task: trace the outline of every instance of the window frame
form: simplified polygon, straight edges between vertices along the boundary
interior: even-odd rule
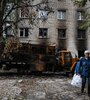
[[[60,20],[66,20],[66,10],[58,10],[57,13],[57,19]],[[63,16],[64,14],[64,18]]]
[[[27,7],[23,8],[21,6],[20,11],[20,16],[19,14],[20,18],[29,18],[29,8]],[[23,9],[24,10],[26,8],[28,11],[27,15],[28,13],[27,17],[25,14],[27,13],[21,10]],[[22,12],[26,13],[24,14],[23,15],[25,16],[22,16]]]
[[[6,21],[15,21],[16,20],[16,9],[13,9],[14,8],[14,3],[9,2],[9,3],[6,3],[5,11],[4,11],[4,16],[3,16],[4,19],[6,17]],[[12,10],[11,13],[8,16],[7,15],[10,12],[10,10]],[[7,16],[7,17],[6,16]]]
[[[78,29],[77,32],[77,38],[80,39],[86,39],[86,30],[84,30]],[[82,35],[83,33],[84,35],[85,36]],[[80,31],[81,31],[82,32],[80,32]],[[80,37],[79,35],[80,34]]]
[[[77,11],[77,20],[79,21],[83,21],[84,20],[84,16],[83,15],[84,11]]]
[[[26,28],[19,28],[19,37],[28,37],[29,35],[29,28],[26,27]],[[27,28],[27,33],[28,32],[26,36],[26,30]],[[21,34],[22,31],[22,36]]]
[[[57,32],[58,30],[58,38],[61,39],[66,39],[66,29],[62,29],[58,28]],[[65,36],[62,35],[61,37],[59,30],[64,31]]]
[[[48,11],[43,10],[39,10],[38,14],[38,18],[41,19],[48,19]],[[42,12],[42,17],[41,15]]]
[[[38,35],[39,38],[48,38],[48,28],[39,28],[39,34]],[[39,35],[42,34],[40,33],[40,30],[42,31],[44,29],[44,31],[46,30],[46,36],[45,35],[43,36],[43,35]],[[42,29],[42,30],[41,30]]]

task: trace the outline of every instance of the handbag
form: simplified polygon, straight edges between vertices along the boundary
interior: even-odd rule
[[[82,83],[82,79],[80,75],[78,75],[74,74],[73,79],[72,77],[71,85],[78,87],[80,87],[81,89]]]

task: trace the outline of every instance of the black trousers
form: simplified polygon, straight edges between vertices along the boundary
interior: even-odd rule
[[[86,79],[88,79],[88,87],[87,90],[88,88],[87,92],[88,90],[88,95],[90,95],[90,75],[89,77],[83,76],[82,77],[82,86],[81,91],[83,94],[86,83]]]

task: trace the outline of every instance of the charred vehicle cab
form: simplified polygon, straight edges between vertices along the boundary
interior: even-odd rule
[[[78,59],[75,53],[71,52],[67,50],[63,50],[56,53],[56,58],[58,63],[57,64],[57,68],[58,70],[62,70],[68,72],[69,71],[73,72],[77,61],[78,61]]]

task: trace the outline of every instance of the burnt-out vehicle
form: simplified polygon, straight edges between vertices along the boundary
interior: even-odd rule
[[[56,50],[56,47],[54,46],[50,46],[34,45],[29,45],[29,46],[21,48],[21,49],[17,51],[19,52],[14,52],[10,53],[9,57],[4,57],[0,58],[0,65],[2,70],[9,70],[13,68],[16,68],[17,70],[17,72],[28,72],[26,73],[34,71],[34,72],[38,71],[36,72],[46,72],[51,71],[49,72],[62,71],[73,71],[73,70],[78,59],[75,54],[74,57],[71,52],[66,50],[63,50],[58,52],[54,51]],[[27,48],[28,47],[30,48]]]
[[[6,55],[2,57],[0,57],[0,66],[2,70],[9,70],[15,68],[17,69],[17,72],[29,72],[34,71],[35,73],[35,71],[39,72],[48,71],[48,70],[52,71],[52,66],[54,67],[56,66],[55,51],[54,52],[55,48],[56,47],[48,46],[44,46],[38,45],[40,46],[34,45],[23,45],[18,51],[10,52],[8,57],[7,55],[6,57]]]
[[[19,71],[24,71],[25,69],[28,70],[28,67],[30,63],[31,56],[26,53],[23,53],[19,52],[21,53],[18,52],[14,53],[16,52],[12,53],[11,53],[9,57],[3,58],[3,56],[0,60],[0,63],[3,70],[9,70],[13,68],[16,68],[18,72]]]

